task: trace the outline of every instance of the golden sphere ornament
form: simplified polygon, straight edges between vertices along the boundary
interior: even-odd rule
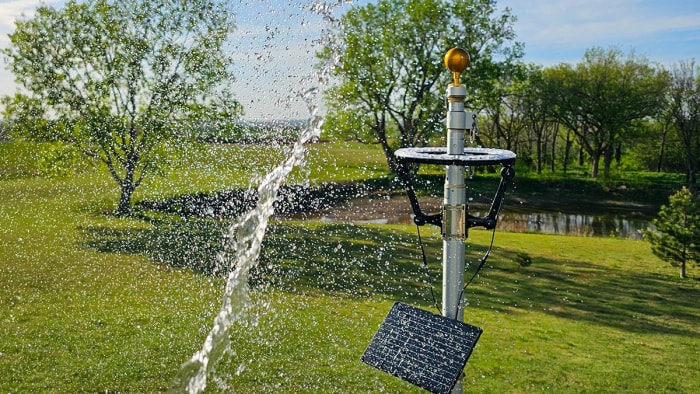
[[[457,85],[459,84],[459,78],[462,72],[469,66],[470,62],[470,58],[468,53],[464,49],[456,47],[449,50],[446,54],[444,58],[445,65],[449,70],[453,72],[454,84]]]

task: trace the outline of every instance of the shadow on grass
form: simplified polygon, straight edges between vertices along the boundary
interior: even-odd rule
[[[125,228],[111,228],[100,226],[81,227],[85,240],[84,245],[104,253],[110,253],[144,255],[157,262],[175,267],[191,269],[209,275],[213,275],[216,268],[216,256],[223,249],[222,236],[227,226],[227,222],[201,219],[166,217],[162,219],[142,218],[150,225],[140,228],[131,227]]]
[[[277,222],[271,224],[265,238],[260,258],[261,263],[254,270],[251,281],[253,286],[272,286],[288,291],[310,294],[322,293],[351,298],[383,297],[427,305],[434,304],[427,282],[433,279],[435,292],[439,291],[441,277],[439,263],[432,264],[429,276],[421,265],[421,259],[415,236],[374,227],[334,224],[306,223],[288,224]],[[217,256],[223,249],[222,238],[230,222],[167,216],[156,220],[151,218],[145,228],[111,228],[96,226],[82,228],[85,240],[84,246],[106,253],[117,253],[143,255],[159,263],[180,268],[188,268],[207,275],[226,275],[216,264]]]
[[[298,213],[316,211],[334,206],[354,198],[364,196],[374,191],[383,190],[389,190],[393,188],[392,180],[388,178],[367,179],[362,182],[330,182],[315,186],[301,185],[303,184],[284,185],[280,187],[278,197],[274,203],[276,215],[286,215]],[[234,189],[207,193],[187,194],[156,201],[142,201],[137,204],[138,209],[168,213],[184,217],[192,217],[214,219],[236,219],[243,213],[255,207],[258,199],[257,191],[253,189]]]
[[[700,315],[696,302],[700,294],[700,288],[690,281],[679,281],[669,277],[637,270],[632,272],[581,261],[561,261],[539,258],[535,258],[532,264],[526,267],[520,267],[514,263],[518,258],[518,253],[501,247],[492,263],[493,267],[486,272],[480,282],[469,289],[467,296],[478,301],[480,307],[513,313],[535,310],[556,316],[637,333],[660,333],[700,337],[698,326]]]
[[[536,311],[560,317],[637,333],[663,333],[698,337],[700,317],[696,302],[700,297],[700,287],[690,282],[636,270],[632,272],[581,261],[562,261],[526,256],[520,251],[500,247],[493,252],[485,269],[465,293],[471,307],[514,314]],[[441,268],[439,260],[441,241],[434,236],[426,241],[430,275],[421,266],[421,258],[416,235],[381,226],[360,226],[348,224],[309,222],[276,222],[271,224],[264,242],[259,264],[253,273],[252,286],[270,286],[295,293],[322,294],[358,299],[377,297],[432,307],[434,303],[430,290],[431,284],[439,303],[441,282]],[[229,222],[164,216],[158,219],[148,219],[150,226],[142,229],[113,229],[101,227],[85,227],[86,245],[103,252],[141,254],[163,264],[189,268],[210,275],[215,272],[216,255],[222,248],[221,238]],[[473,261],[482,256],[485,246],[470,244],[468,257]],[[467,276],[476,268],[472,263]]]
[[[672,278],[638,271],[630,272],[582,261],[562,261],[525,256],[522,252],[500,247],[492,255],[485,269],[465,293],[472,306],[507,313],[521,313],[539,311],[555,316],[638,333],[660,333],[699,337],[700,310],[696,309],[696,301],[700,295],[700,288],[689,281],[678,281]],[[269,264],[262,268],[263,280],[290,291],[319,291],[351,297],[381,296],[427,306],[434,304],[425,280],[431,280],[436,296],[440,301],[441,267],[437,258],[441,249],[441,240],[432,238],[426,246],[431,271],[429,278],[420,267],[421,259],[416,236],[383,228],[335,224],[311,225],[277,225],[268,239],[264,260]],[[467,258],[473,262],[466,273],[469,279],[485,249],[483,245],[470,244]]]
[[[429,274],[423,265],[416,236],[376,226],[362,226],[338,223],[326,224],[309,222],[305,223],[278,223],[271,229],[265,242],[258,271],[258,280],[266,282],[284,290],[311,294],[320,292],[341,297],[361,298],[378,297],[394,300],[401,300],[426,306],[434,305],[430,287],[431,283],[438,299],[441,277],[441,269],[436,259],[439,250],[427,247],[426,254],[433,264],[429,264]]]

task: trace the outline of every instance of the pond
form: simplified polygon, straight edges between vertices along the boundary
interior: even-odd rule
[[[504,207],[500,216],[499,228],[506,231],[521,232],[533,232],[551,234],[560,234],[582,236],[616,237],[634,239],[642,239],[641,231],[651,226],[651,218],[637,211],[608,213],[604,212],[583,214],[577,213],[568,213],[556,211],[548,212],[541,211],[537,212],[532,212],[525,209]]]
[[[529,207],[525,204],[511,204],[505,203],[499,216],[498,229],[506,231],[523,232],[591,237],[616,237],[634,239],[642,239],[640,232],[650,226],[654,214],[633,209],[618,208],[607,211],[580,213],[565,212],[555,207],[548,209],[540,207]],[[413,223],[410,203],[405,196],[384,196],[354,199],[333,207],[311,212],[295,214],[287,217],[300,220],[318,220],[326,222],[342,222],[388,224],[408,224]],[[420,200],[423,211],[430,213],[440,212],[441,198],[428,198]],[[469,213],[476,216],[484,216],[488,210],[488,206],[481,204],[471,204]]]

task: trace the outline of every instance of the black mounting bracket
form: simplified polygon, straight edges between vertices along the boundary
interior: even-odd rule
[[[498,214],[500,210],[504,196],[508,186],[512,181],[515,175],[515,171],[510,163],[506,163],[501,170],[501,179],[488,214],[484,217],[477,217],[467,213],[465,228],[479,227],[483,227],[487,229],[492,229],[496,227]],[[411,181],[410,173],[406,165],[403,161],[399,161],[397,172],[399,180],[406,191],[414,214],[414,223],[419,226],[430,224],[440,227],[442,227],[443,212],[435,214],[427,214],[422,211],[416,193],[415,189]]]

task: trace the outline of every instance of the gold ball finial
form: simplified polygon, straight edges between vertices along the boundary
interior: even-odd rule
[[[462,48],[457,47],[449,50],[446,54],[444,58],[445,65],[449,70],[453,72],[454,84],[459,86],[459,79],[462,72],[469,66],[470,62],[470,58],[468,53]]]

